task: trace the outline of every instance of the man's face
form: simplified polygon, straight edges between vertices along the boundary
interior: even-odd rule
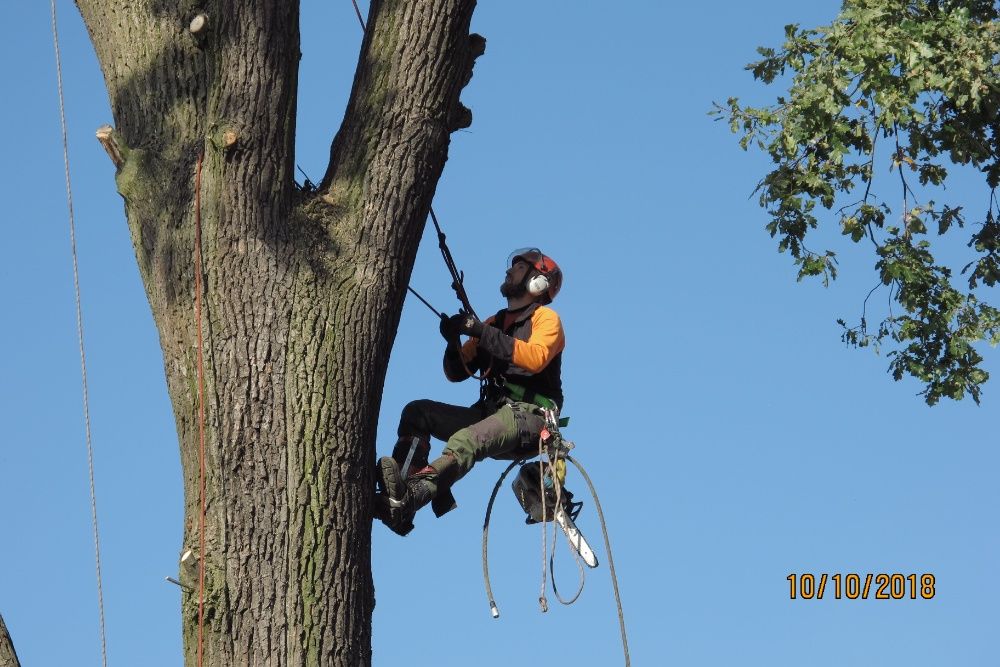
[[[504,297],[511,298],[520,297],[526,293],[525,279],[532,269],[531,265],[523,259],[518,258],[514,260],[511,267],[507,270],[505,280],[500,287],[501,293]]]

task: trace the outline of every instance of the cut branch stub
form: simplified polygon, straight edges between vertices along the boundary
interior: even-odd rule
[[[481,34],[471,33],[468,38],[467,49],[467,60],[466,71],[461,84],[461,89],[466,87],[472,77],[476,59],[485,53],[486,47],[486,40]],[[452,132],[469,127],[472,123],[472,111],[459,101],[448,115],[448,131]]]
[[[117,169],[121,168],[125,160],[122,150],[117,139],[117,135],[111,125],[103,125],[96,132],[96,137],[108,154]]]
[[[477,33],[471,33],[469,36],[470,57],[474,60],[485,53],[487,40],[481,35]]]
[[[449,116],[448,125],[448,130],[451,132],[470,127],[472,123],[472,111],[462,103],[458,103],[456,107]]]
[[[195,15],[190,22],[189,27],[190,32],[195,35],[198,35],[207,30],[209,22],[208,15],[202,12]]]
[[[241,141],[241,137],[239,133],[229,125],[215,129],[208,137],[214,147],[227,153],[235,149]]]

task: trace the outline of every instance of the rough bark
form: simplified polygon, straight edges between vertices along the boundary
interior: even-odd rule
[[[193,247],[195,164],[204,155],[201,195],[207,411],[207,534],[204,639],[204,665],[368,665],[371,660],[371,619],[374,597],[370,566],[371,497],[375,429],[384,378],[406,288],[432,195],[446,159],[450,132],[470,122],[458,99],[484,43],[469,32],[473,0],[373,0],[348,109],[332,148],[329,168],[317,193],[298,193],[293,181],[296,88],[299,54],[298,3],[291,0],[206,0],[199,5],[189,0],[77,0],[101,63],[114,114],[114,140],[122,157],[116,179],[162,346],[169,394],[174,408],[184,474],[185,518],[183,550],[199,551],[199,451]],[[182,581],[193,588],[182,605],[186,664],[195,664],[198,636],[198,568],[181,567]],[[196,35],[189,27],[199,13],[208,18]]]
[[[18,659],[11,639],[2,615],[0,615],[0,667],[20,667],[20,663]]]

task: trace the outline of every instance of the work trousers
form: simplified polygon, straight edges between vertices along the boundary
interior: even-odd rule
[[[459,468],[456,479],[461,478],[478,462],[487,457],[512,460],[537,454],[539,436],[545,422],[536,406],[528,403],[508,401],[498,405],[491,405],[481,402],[469,407],[457,406],[429,400],[417,400],[408,404],[402,412],[398,432],[399,437],[433,437],[446,442],[443,453],[453,455]]]

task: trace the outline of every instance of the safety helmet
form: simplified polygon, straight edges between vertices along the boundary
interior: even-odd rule
[[[562,287],[562,271],[554,260],[535,247],[515,249],[509,256],[507,266],[513,266],[514,262],[520,259],[531,265],[535,271],[530,273],[525,286],[529,294],[533,296],[543,296],[543,303],[547,304],[552,302]]]

